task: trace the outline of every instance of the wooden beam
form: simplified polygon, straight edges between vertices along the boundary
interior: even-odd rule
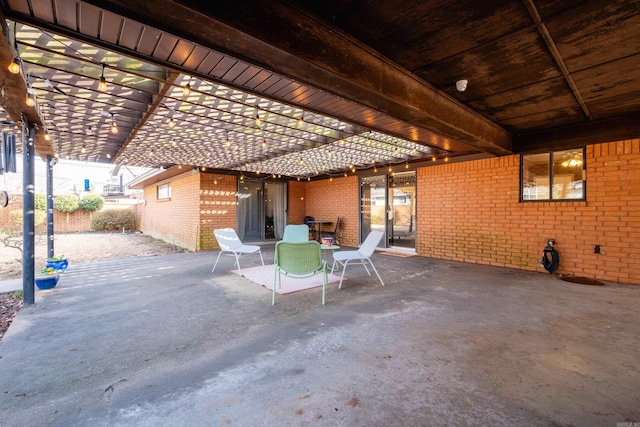
[[[34,107],[26,106],[27,85],[26,81],[22,73],[16,74],[9,72],[7,67],[11,62],[16,54],[13,47],[13,38],[10,34],[10,30],[7,26],[5,16],[0,9],[0,20],[1,24],[0,39],[0,81],[2,81],[3,108],[9,116],[13,122],[17,124],[26,121],[37,129],[35,136],[35,152],[44,159],[48,155],[55,156],[55,152],[50,142],[45,140],[45,134],[37,104]]]
[[[418,127],[425,128],[452,140],[461,142],[481,151],[496,155],[511,154],[511,136],[507,131],[358,42],[334,28],[288,3],[276,0],[266,2],[255,0],[206,2],[182,0],[164,2],[161,8],[155,0],[142,0],[134,2],[126,0],[87,0],[93,5],[232,56],[392,116]]]
[[[640,114],[628,115],[628,116],[596,121],[518,135],[514,137],[513,148],[514,153],[554,151],[574,148],[592,144],[640,138]]]

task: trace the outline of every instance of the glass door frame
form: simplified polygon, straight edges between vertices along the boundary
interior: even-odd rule
[[[271,181],[247,179],[237,181],[237,191],[238,207],[244,203],[242,199],[246,197],[242,194],[252,194],[252,190],[256,190],[256,200],[252,204],[252,209],[246,209],[243,213],[243,209],[239,208],[236,213],[236,222],[238,233],[242,240],[253,241],[270,241],[277,240],[277,236],[267,238],[267,225],[273,227],[274,218],[272,216],[270,225],[267,216],[267,192],[266,188],[268,184],[280,183],[284,185],[284,202],[283,210],[285,218],[284,223],[288,223],[288,186],[286,182],[282,181]],[[256,231],[246,236],[246,224],[249,219],[257,220],[252,223]],[[250,185],[249,192],[241,192],[242,186]],[[245,215],[245,219],[241,219],[241,215]]]
[[[384,238],[377,247],[384,248],[400,248],[412,250],[416,250],[417,196],[417,181],[412,192],[413,198],[409,204],[409,223],[404,225],[405,229],[402,237],[413,236],[413,244],[409,246],[405,245],[394,245],[393,224],[395,212],[394,205],[394,187],[392,183],[395,175],[401,176],[412,172],[416,176],[416,170],[409,170],[396,173],[391,173],[363,175],[359,176],[359,232],[360,244],[364,240],[372,229],[378,229],[384,232]]]

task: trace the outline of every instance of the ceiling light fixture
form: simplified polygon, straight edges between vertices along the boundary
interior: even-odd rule
[[[12,61],[8,66],[8,70],[13,74],[19,74],[20,72],[20,60],[16,55],[12,60]]]
[[[110,129],[111,133],[116,134],[118,133],[118,129],[113,112],[111,112],[112,122],[111,127]]]
[[[463,92],[467,89],[468,81],[469,80],[463,79],[456,81],[456,88],[459,92]]]
[[[106,80],[104,74],[104,72],[106,65],[105,63],[101,63],[102,69],[101,75],[99,79],[98,90],[102,92],[105,92],[107,88],[107,85]]]
[[[260,128],[262,127],[262,120],[260,118],[258,111],[256,111],[255,122],[257,127]]]

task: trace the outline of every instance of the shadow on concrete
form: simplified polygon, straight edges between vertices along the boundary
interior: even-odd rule
[[[36,292],[36,305],[22,308],[0,345],[0,409],[3,425],[92,426],[324,425],[328,426],[487,425],[610,425],[640,418],[639,369],[640,288],[628,285],[586,286],[561,281],[546,274],[414,257],[373,256],[386,286],[357,266],[350,267],[342,290],[329,286],[326,306],[320,305],[320,288],[280,296],[272,307],[270,291],[230,272],[234,260],[223,256],[214,275],[210,272],[217,253],[201,252],[71,265],[54,290]],[[273,259],[273,246],[263,248],[265,261]],[[257,261],[247,258],[243,267]]]

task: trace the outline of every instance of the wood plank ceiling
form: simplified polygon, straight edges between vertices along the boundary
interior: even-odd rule
[[[23,85],[15,83],[15,77],[2,70],[5,122],[13,121],[24,108],[19,88],[35,92],[42,124],[37,140],[37,152],[74,159],[151,167],[178,165],[298,177],[334,176],[360,169],[417,162],[469,158],[598,142],[611,138],[638,136],[640,109],[640,1],[424,1],[379,2],[358,0],[209,2],[167,1],[160,9],[155,1],[0,0],[7,22],[0,58],[21,55]],[[457,91],[454,83],[461,78],[469,80],[467,91]],[[107,82],[107,91],[97,89],[101,74]],[[44,141],[45,129],[52,140]]]

